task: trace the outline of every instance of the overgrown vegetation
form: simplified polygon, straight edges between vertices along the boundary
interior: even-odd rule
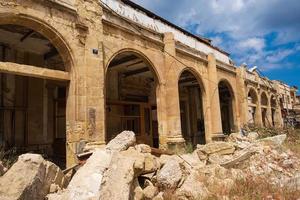
[[[193,153],[194,149],[193,144],[189,142],[189,144],[188,142],[185,146],[185,152],[183,153]]]
[[[300,196],[300,190],[295,188],[279,187],[269,182],[266,178],[259,177],[253,178],[255,177],[248,176],[245,180],[237,181],[234,186],[232,190],[230,191],[228,195],[229,199],[238,200],[253,199],[254,200],[268,199],[277,200],[297,200]]]
[[[259,138],[273,137],[274,136],[282,134],[286,134],[287,136],[287,138],[284,144],[284,148],[285,147],[293,152],[299,157],[300,157],[300,129],[295,129],[287,128],[289,129],[275,128],[269,128],[249,127],[245,127],[246,130],[251,131],[257,132],[259,134]]]
[[[16,161],[18,157],[18,155],[16,149],[17,148],[12,148],[8,150],[5,150],[4,147],[0,146],[0,162],[1,160],[3,164],[6,168],[10,168]]]
[[[293,152],[294,152],[296,156],[300,158],[300,130],[298,129],[299,130],[295,130],[290,133],[289,134],[287,139],[285,143],[284,144],[285,147],[289,149]]]
[[[300,196],[300,188],[296,188],[280,187],[276,185],[269,181],[271,180],[264,177],[247,175],[244,180],[237,181],[234,185],[230,191],[220,191],[219,195],[213,194],[207,199],[212,200],[218,200],[223,196],[228,199],[235,200],[298,200]],[[276,136],[277,135],[286,134],[287,138],[285,142],[283,147],[292,151],[296,156],[300,157],[300,129],[291,129],[269,128],[245,127],[246,130],[249,131],[257,132],[259,136],[259,139]],[[164,193],[164,199],[178,199],[174,191],[170,190]],[[193,150],[193,146],[187,143],[185,151],[188,153]]]

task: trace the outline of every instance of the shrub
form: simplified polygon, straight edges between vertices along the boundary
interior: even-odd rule
[[[18,157],[18,155],[16,149],[17,148],[12,148],[7,150],[6,151],[4,147],[0,146],[0,161],[2,161],[3,165],[8,168],[10,168],[16,161]]]

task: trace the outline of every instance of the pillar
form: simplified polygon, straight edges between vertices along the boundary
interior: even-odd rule
[[[259,92],[257,92],[257,105],[255,115],[255,125],[261,127],[263,127],[262,113],[261,100],[261,96]]]
[[[281,111],[280,102],[277,101],[276,105],[275,116],[274,115],[275,127],[278,128],[282,128],[284,126],[283,121],[282,113]]]
[[[180,109],[179,95],[178,86],[178,71],[176,68],[176,61],[174,58],[176,55],[174,35],[171,33],[164,33],[165,55],[165,64],[166,74],[165,72],[166,80],[166,95],[167,127],[167,143],[169,148],[172,149],[181,148],[185,142],[182,136],[181,128]]]
[[[238,68],[237,73],[237,92],[238,90],[236,97],[237,95],[237,102],[238,106],[237,107],[239,111],[240,117],[240,123],[239,121],[240,127],[242,127],[247,124],[248,120],[248,100],[247,87],[245,83],[245,78],[246,68],[242,66]]]
[[[210,140],[214,138],[214,137],[223,136],[221,117],[218,86],[217,69],[215,56],[213,54],[209,54],[208,57],[208,88],[207,92],[208,98],[208,105],[210,113],[210,128],[211,126],[210,132],[207,132],[207,139]]]
[[[69,94],[67,100],[67,168],[77,162],[76,154],[81,153],[84,146],[88,143],[92,143],[96,145],[104,144],[105,140],[105,117],[104,94],[104,64],[103,59],[105,52],[103,52],[102,43],[103,36],[101,19],[102,9],[96,2],[90,1],[84,1],[84,6],[95,8],[92,10],[84,11],[78,10],[78,16],[88,16],[94,20],[90,21],[85,20],[77,24],[76,29],[78,33],[77,38],[67,38],[71,41],[73,41],[72,51],[74,55],[74,64],[71,75],[71,79],[69,89]]]
[[[266,119],[267,117],[267,123],[268,127],[272,127],[273,126],[272,121],[272,113],[271,100],[271,96],[268,96],[268,101],[267,110],[267,114]]]

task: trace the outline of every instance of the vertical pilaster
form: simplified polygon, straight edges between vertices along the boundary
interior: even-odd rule
[[[166,99],[167,105],[166,103],[167,119],[167,127],[168,131],[167,140],[168,145],[172,148],[178,144],[183,144],[184,140],[182,136],[181,128],[180,109],[179,97],[178,84],[178,71],[176,68],[176,62],[174,58],[176,56],[175,43],[174,37],[172,33],[165,33],[164,36],[165,52],[166,84]]]
[[[209,78],[208,85],[208,89],[207,93],[209,97],[209,104],[211,115],[211,122],[210,120],[211,127],[211,131],[208,136],[208,138],[212,138],[221,134],[223,134],[222,129],[221,115],[219,97],[218,85],[217,72],[216,60],[214,55],[209,53],[208,58],[208,80]]]
[[[105,129],[104,124],[105,120],[104,95],[104,72],[103,61],[102,40],[103,36],[101,19],[102,9],[100,5],[93,1],[83,1],[82,7],[92,8],[94,9],[78,9],[78,21],[75,21],[76,25],[74,31],[78,35],[73,39],[74,43],[73,49],[74,57],[73,68],[71,74],[71,79],[69,87],[67,103],[67,166],[70,166],[76,163],[76,154],[81,153],[83,148],[86,143],[91,142],[98,144],[103,144],[105,137]]]
[[[248,96],[247,92],[247,88],[245,82],[246,74],[245,76],[246,70],[246,68],[244,67],[239,67],[237,71],[237,90],[238,92],[237,97],[238,107],[240,115],[240,126],[243,126],[247,124],[248,120],[248,105],[247,96]]]
[[[259,91],[258,93],[257,91],[258,99],[255,115],[255,125],[261,127],[263,126],[262,115],[261,99],[261,95]]]
[[[284,124],[283,123],[283,119],[281,109],[279,100],[277,99],[275,114],[274,120],[275,122],[275,127],[280,128],[282,128]]]
[[[271,100],[271,96],[269,96],[268,98],[267,113],[267,117],[266,115],[267,121],[267,125],[268,127],[272,127],[273,126],[272,121],[272,113],[271,102],[270,104]]]

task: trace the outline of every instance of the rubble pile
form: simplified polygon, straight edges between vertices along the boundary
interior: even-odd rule
[[[19,156],[18,160],[4,175],[0,177],[0,200],[24,200],[43,199],[51,190],[54,192],[61,189],[67,187],[68,181],[59,167],[52,163],[48,161],[44,160],[42,156],[37,154],[24,154]]]
[[[63,177],[58,169],[54,167],[56,173],[50,172],[47,162],[37,155],[22,155],[17,163],[0,178],[0,199],[10,200],[15,199],[25,199],[72,200],[83,200],[130,199],[134,200],[151,199],[157,200],[170,199],[207,199],[211,198],[224,199],[237,182],[243,180],[248,176],[263,177],[273,184],[279,187],[289,187],[296,190],[300,189],[300,160],[290,151],[284,149],[282,145],[287,135],[279,135],[258,140],[258,134],[254,132],[243,134],[237,133],[231,134],[226,141],[220,141],[198,146],[193,153],[180,155],[153,154],[150,146],[142,144],[137,144],[134,132],[125,131],[120,134],[103,149],[95,149],[92,155],[87,161],[76,173],[67,187],[62,183]],[[6,186],[9,181],[17,184],[10,187]],[[63,189],[52,190],[54,184]],[[22,177],[25,173],[30,175]],[[24,169],[23,173],[20,168]]]

